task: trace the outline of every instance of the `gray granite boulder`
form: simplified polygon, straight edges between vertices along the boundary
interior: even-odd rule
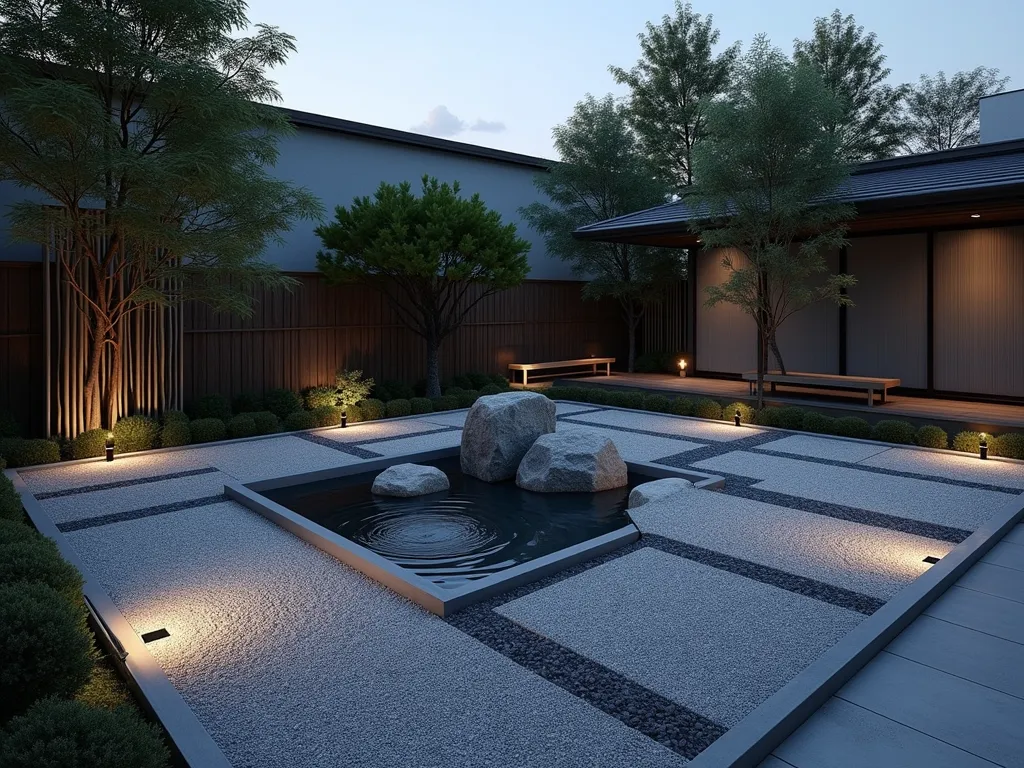
[[[544,435],[537,439],[519,465],[516,482],[521,487],[528,490],[542,492],[586,492],[603,491],[627,485],[627,468],[611,439],[597,433],[573,430]]]
[[[693,483],[682,478],[665,478],[641,484],[631,490],[628,503],[630,509],[642,506],[650,502],[660,501],[668,497],[681,493],[694,490]]]
[[[555,403],[542,395],[530,392],[509,392],[479,398],[469,412],[463,428],[460,459],[462,471],[466,474],[488,482],[497,482],[515,477],[521,459],[540,436],[554,432],[556,426]]]
[[[449,490],[450,485],[447,475],[441,470],[435,467],[406,463],[391,466],[376,477],[371,488],[372,493],[378,495],[401,497],[412,497]]]

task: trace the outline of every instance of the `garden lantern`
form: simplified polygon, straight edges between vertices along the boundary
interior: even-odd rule
[[[984,432],[980,434],[979,449],[979,455],[980,459],[985,460],[988,458],[988,443],[986,434]]]
[[[109,462],[113,461],[114,455],[114,436],[113,432],[108,432],[107,435],[105,445],[105,453],[106,461]]]
[[[679,376],[685,379],[686,375],[686,370],[687,364],[685,359],[681,359],[678,363],[679,371]]]

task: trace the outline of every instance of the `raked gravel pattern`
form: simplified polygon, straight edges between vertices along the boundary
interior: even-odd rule
[[[861,461],[863,465],[884,469],[947,478],[954,481],[979,483],[1003,487],[1009,489],[1024,490],[1024,464],[1005,460],[991,459],[985,462],[975,456],[900,448],[894,448]]]
[[[445,430],[426,434],[373,443],[366,447],[377,454],[389,457],[457,446],[461,443],[461,430]]]
[[[765,450],[805,457],[834,460],[853,463],[889,451],[892,447],[874,443],[869,443],[804,435],[793,435],[758,445],[756,450]]]
[[[732,726],[863,620],[864,615],[650,548],[643,548],[496,608],[498,612],[524,626],[582,654],[719,723]]]
[[[440,425],[418,418],[355,423],[343,428],[337,427],[318,431],[311,433],[329,440],[345,443],[360,444],[438,430]]]
[[[745,426],[736,427],[733,423],[623,410],[603,410],[598,412],[586,413],[576,415],[570,414],[573,422],[582,422],[648,432],[664,436],[679,436],[719,442],[725,442],[743,439],[763,431]]]
[[[147,646],[234,765],[273,768],[333,768],[338,765],[380,768],[454,768],[464,766],[619,766],[680,767],[686,760],[677,754],[346,567],[235,503],[228,502],[200,510],[182,511],[69,534],[69,539],[139,633],[165,626],[172,636]]]

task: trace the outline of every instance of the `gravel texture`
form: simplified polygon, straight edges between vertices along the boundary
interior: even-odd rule
[[[931,567],[922,561],[927,555],[944,556],[952,547],[951,543],[792,509],[706,490],[697,490],[668,500],[652,502],[629,512],[643,534],[654,534],[821,582],[879,598],[888,599]]]
[[[361,422],[351,424],[345,428],[337,428],[324,430],[311,433],[329,440],[339,442],[360,444],[438,430],[438,424],[419,419],[400,419],[392,420]]]
[[[454,447],[460,445],[461,439],[461,430],[443,430],[437,432],[385,441],[372,444],[372,451],[376,454],[391,457],[396,457],[414,453],[437,449]]]
[[[1024,490],[1024,464],[993,460],[983,461],[974,455],[945,453],[899,448],[865,459],[861,464],[866,466],[895,471],[940,477],[955,481],[989,485],[1016,491]]]
[[[282,437],[227,444],[203,446],[179,453],[197,456],[205,466],[213,466],[243,482],[248,482],[332,468],[359,462],[357,458],[340,453],[332,448],[319,445],[292,435]]]
[[[342,441],[334,440],[321,434],[309,433],[302,433],[295,436],[311,443],[335,450],[360,460],[379,458],[381,454]]]
[[[634,411],[614,410],[606,410],[594,413],[573,415],[570,420],[593,424],[630,429],[666,437],[680,436],[719,442],[740,440],[763,432],[746,426],[736,427],[732,422],[704,420]]]
[[[172,636],[147,646],[234,765],[273,768],[393,767],[454,768],[461,766],[622,766],[682,766],[684,758],[376,584],[240,506],[230,502],[71,533],[69,539],[139,633],[166,626]]]
[[[38,498],[53,497],[62,492],[78,493],[78,489],[95,490],[103,488],[150,482],[179,474],[183,476],[216,470],[210,463],[194,455],[196,451],[189,449],[155,454],[117,456],[113,462],[96,461],[74,464],[58,464],[44,469],[29,471],[19,470],[19,474],[33,494]]]
[[[714,721],[732,726],[865,618],[861,614],[646,547],[496,608],[498,612],[518,623],[608,667]]]
[[[135,486],[165,482],[173,482],[186,478],[197,477],[217,472],[216,468],[210,467],[132,478],[63,489],[63,490],[35,493],[36,500],[40,501],[64,498],[87,493],[94,493],[117,489],[135,488]]]
[[[786,454],[794,454],[798,456],[834,460],[852,463],[891,450],[891,446],[882,444],[858,442],[805,435],[793,435],[756,446],[758,450],[766,450]]]
[[[635,433],[616,428],[600,427],[588,424],[584,425],[572,423],[566,420],[558,420],[557,432],[587,432],[600,434],[612,439],[622,458],[627,461],[653,461],[659,457],[703,447],[702,445],[681,440]]]
[[[887,514],[972,530],[977,528],[988,518],[990,511],[1014,497],[1008,494],[929,481],[867,472],[855,469],[800,461],[796,459],[762,455],[752,452],[738,451],[694,464],[697,468],[712,472],[721,471],[761,480],[755,488],[826,502],[851,506]]]
[[[215,495],[125,511],[66,522],[58,525],[60,531],[66,533],[118,523],[180,511],[214,505],[229,500],[225,492]]]
[[[433,413],[424,415],[420,417],[424,420],[436,425],[452,426],[462,428],[468,415],[468,409]]]

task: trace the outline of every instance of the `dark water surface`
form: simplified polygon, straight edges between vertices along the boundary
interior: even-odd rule
[[[444,587],[455,587],[630,525],[626,509],[630,488],[654,478],[630,473],[627,487],[598,493],[571,493],[543,494],[520,489],[513,480],[490,484],[462,474],[458,456],[427,463],[446,472],[451,486],[450,491],[407,499],[375,496],[369,490],[378,471],[266,491],[263,495],[308,519]]]

